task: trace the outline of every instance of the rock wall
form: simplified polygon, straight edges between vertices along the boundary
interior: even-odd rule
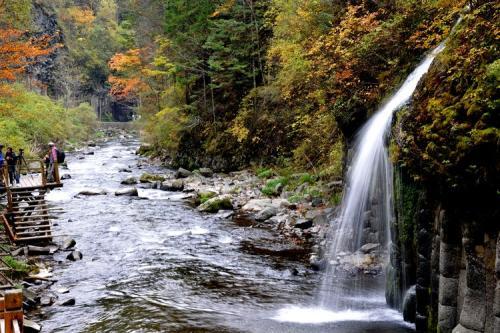
[[[417,332],[463,333],[488,332],[500,333],[500,253],[499,218],[494,194],[478,191],[467,193],[449,193],[436,186],[418,185],[407,176],[404,169],[398,167],[395,172],[395,182],[396,220],[393,227],[390,264],[387,270],[387,287],[386,296],[388,304],[403,311],[405,320],[415,322]],[[415,289],[414,293],[406,291]]]

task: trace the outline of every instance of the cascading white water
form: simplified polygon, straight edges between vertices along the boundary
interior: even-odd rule
[[[409,101],[416,88],[419,81],[428,70],[435,57],[444,49],[444,41],[430,53],[426,57],[410,75],[399,89],[374,115],[361,129],[358,134],[352,150],[353,154],[347,176],[346,186],[339,214],[333,226],[329,242],[327,271],[324,277],[320,297],[320,305],[338,310],[350,309],[353,305],[346,299],[356,286],[351,284],[351,288],[334,288],[336,276],[338,272],[339,262],[346,253],[352,253],[361,247],[367,224],[374,230],[378,230],[378,242],[386,246],[390,239],[390,224],[393,218],[393,202],[392,167],[389,157],[386,142],[394,113]]]

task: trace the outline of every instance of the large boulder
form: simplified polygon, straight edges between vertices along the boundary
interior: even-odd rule
[[[188,170],[183,168],[179,168],[175,174],[175,178],[186,178],[192,175],[192,172]]]
[[[138,192],[137,188],[133,187],[129,188],[118,189],[115,193],[116,196],[138,196]]]
[[[264,221],[274,216],[278,213],[278,208],[274,206],[270,206],[260,211],[254,215],[255,220],[258,221]]]
[[[226,210],[233,209],[233,207],[230,196],[226,195],[222,195],[224,196],[218,196],[210,199],[205,202],[198,207],[198,210],[202,212],[215,213],[216,213],[220,210]]]
[[[170,181],[166,181],[162,182],[160,186],[160,190],[167,191],[183,191],[184,187],[184,182],[180,179],[175,179],[177,180]]]
[[[81,260],[83,258],[83,254],[79,251],[78,250],[74,250],[66,257],[68,260],[75,261]]]

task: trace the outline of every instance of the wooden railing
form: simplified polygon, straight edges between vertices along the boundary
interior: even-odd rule
[[[30,188],[45,187],[48,185],[53,185],[57,186],[61,185],[59,173],[59,167],[57,162],[54,162],[52,178],[48,174],[50,167],[46,166],[45,162],[41,160],[23,160],[15,166],[15,172],[19,177],[20,182],[18,185],[15,179],[12,183],[9,174],[9,167],[5,162],[1,172],[2,187],[9,189],[14,187],[25,188]]]
[[[23,333],[23,323],[24,317],[22,305],[23,303],[23,295],[22,290],[18,289],[5,290],[4,297],[0,298],[0,318],[3,322],[3,325],[1,325],[1,333]]]

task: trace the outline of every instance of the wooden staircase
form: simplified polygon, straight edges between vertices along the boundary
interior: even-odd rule
[[[37,162],[25,162],[26,166],[25,175],[22,175],[20,184],[10,184],[7,167],[4,167],[3,173],[3,189],[7,195],[8,204],[1,217],[5,230],[11,241],[18,243],[47,243],[52,241],[52,226],[51,217],[48,204],[45,199],[46,192],[53,188],[62,186],[59,177],[58,167],[56,163],[54,178],[53,182],[48,182],[45,168],[43,162],[39,161],[40,168],[29,167]]]

